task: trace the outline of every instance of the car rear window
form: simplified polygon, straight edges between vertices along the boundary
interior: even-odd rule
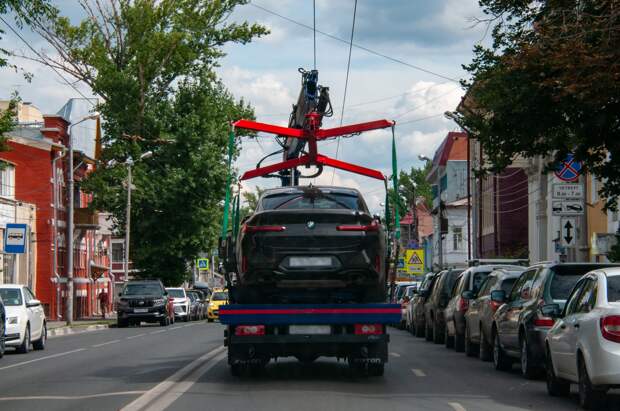
[[[615,276],[611,277],[607,277],[607,296],[608,302],[620,302],[620,276]]]
[[[510,292],[514,284],[518,278],[519,277],[514,277],[516,278],[510,278],[504,279],[501,283],[500,288],[508,295]]]
[[[127,296],[136,295],[159,295],[163,292],[161,288],[158,284],[152,283],[128,283],[125,287],[123,291],[123,295]]]
[[[361,205],[359,197],[353,193],[328,193],[313,191],[309,193],[300,192],[296,193],[282,193],[264,196],[261,202],[261,206],[263,210],[268,210],[285,209],[289,210],[296,209],[347,209],[365,211]]]
[[[212,294],[211,300],[216,301],[224,301],[228,299],[228,293],[226,292],[216,292]]]
[[[553,300],[567,300],[571,292],[575,285],[582,276],[583,275],[559,275],[555,274],[551,280],[550,287],[550,295]]]
[[[444,292],[449,292],[453,289],[455,281],[456,281],[458,277],[462,272],[462,269],[461,271],[457,271],[453,270],[445,274],[446,278],[444,281],[443,288]]]
[[[480,286],[485,279],[487,278],[491,271],[483,271],[479,272],[475,272],[473,278],[473,290],[476,294],[480,289]]]

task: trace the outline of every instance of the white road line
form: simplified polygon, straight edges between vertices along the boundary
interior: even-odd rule
[[[455,411],[467,411],[466,408],[459,403],[455,402],[449,402],[448,405]]]
[[[81,349],[77,349],[65,352],[38,358],[31,360],[2,367],[0,367],[0,370],[3,370],[12,368],[32,363],[41,361],[43,360],[55,358],[67,355],[86,350],[85,348],[79,348]]]
[[[141,337],[146,335],[146,333],[142,333],[140,334],[135,335],[131,336],[125,338],[127,339],[133,339]]]
[[[28,400],[26,401],[35,400],[80,400],[98,398],[116,396],[135,395],[139,395],[144,393],[147,391],[121,391],[119,392],[115,392],[95,394],[75,396],[56,396],[52,395],[38,396],[8,397],[0,397],[0,401],[19,401]]]
[[[420,377],[424,377],[426,376],[425,372],[420,369],[411,369],[415,376]]]
[[[216,364],[219,360],[211,362],[212,359],[220,354],[223,358],[225,347],[221,346],[198,358],[177,371],[165,380],[161,382],[138,398],[121,409],[125,411],[136,411],[146,409],[152,410],[154,405],[161,406],[159,400],[167,402],[171,398],[166,395],[171,391],[174,391],[173,395],[178,391],[178,387],[183,384],[183,379],[190,375],[194,376],[194,372],[202,371],[202,374],[210,369],[210,364]],[[181,386],[187,391],[196,380],[193,380],[189,386]],[[158,404],[151,404],[156,402]]]
[[[395,352],[391,352],[388,354],[394,357],[400,357],[401,355],[399,353]]]
[[[119,340],[114,340],[110,341],[94,345],[91,346],[94,348],[96,348],[111,344],[117,343],[121,341]]]
[[[170,330],[174,330],[182,328],[181,326],[177,326],[170,328]]]
[[[161,329],[163,330],[153,331],[155,332],[151,332],[148,334],[157,334],[161,333],[166,332],[166,329]]]

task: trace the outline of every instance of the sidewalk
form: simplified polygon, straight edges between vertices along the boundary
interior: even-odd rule
[[[65,335],[80,333],[99,330],[107,328],[116,323],[116,318],[115,314],[111,314],[104,319],[100,317],[73,321],[72,326],[67,326],[65,321],[47,321],[48,338]]]

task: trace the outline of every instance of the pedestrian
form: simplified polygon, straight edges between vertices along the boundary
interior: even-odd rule
[[[99,295],[99,300],[102,316],[105,319],[107,308],[108,298],[108,294],[106,289],[103,289]]]

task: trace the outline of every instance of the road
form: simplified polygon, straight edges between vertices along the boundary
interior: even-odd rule
[[[166,328],[151,326],[123,329],[110,329],[49,339],[46,350],[23,355],[10,352],[0,360],[0,409],[23,410],[112,410],[165,409],[178,410],[199,409],[216,410],[357,410],[445,410],[452,411],[475,410],[542,410],[549,411],[578,409],[574,390],[571,398],[552,398],[547,395],[543,381],[528,381],[520,377],[516,369],[510,373],[495,372],[490,365],[416,338],[403,331],[391,329],[390,360],[383,378],[356,378],[350,374],[345,364],[329,359],[321,359],[306,367],[291,359],[269,364],[263,375],[253,378],[236,379],[229,373],[222,344],[223,328],[220,324],[196,322],[176,324]],[[611,409],[618,409],[618,396],[614,394]]]

